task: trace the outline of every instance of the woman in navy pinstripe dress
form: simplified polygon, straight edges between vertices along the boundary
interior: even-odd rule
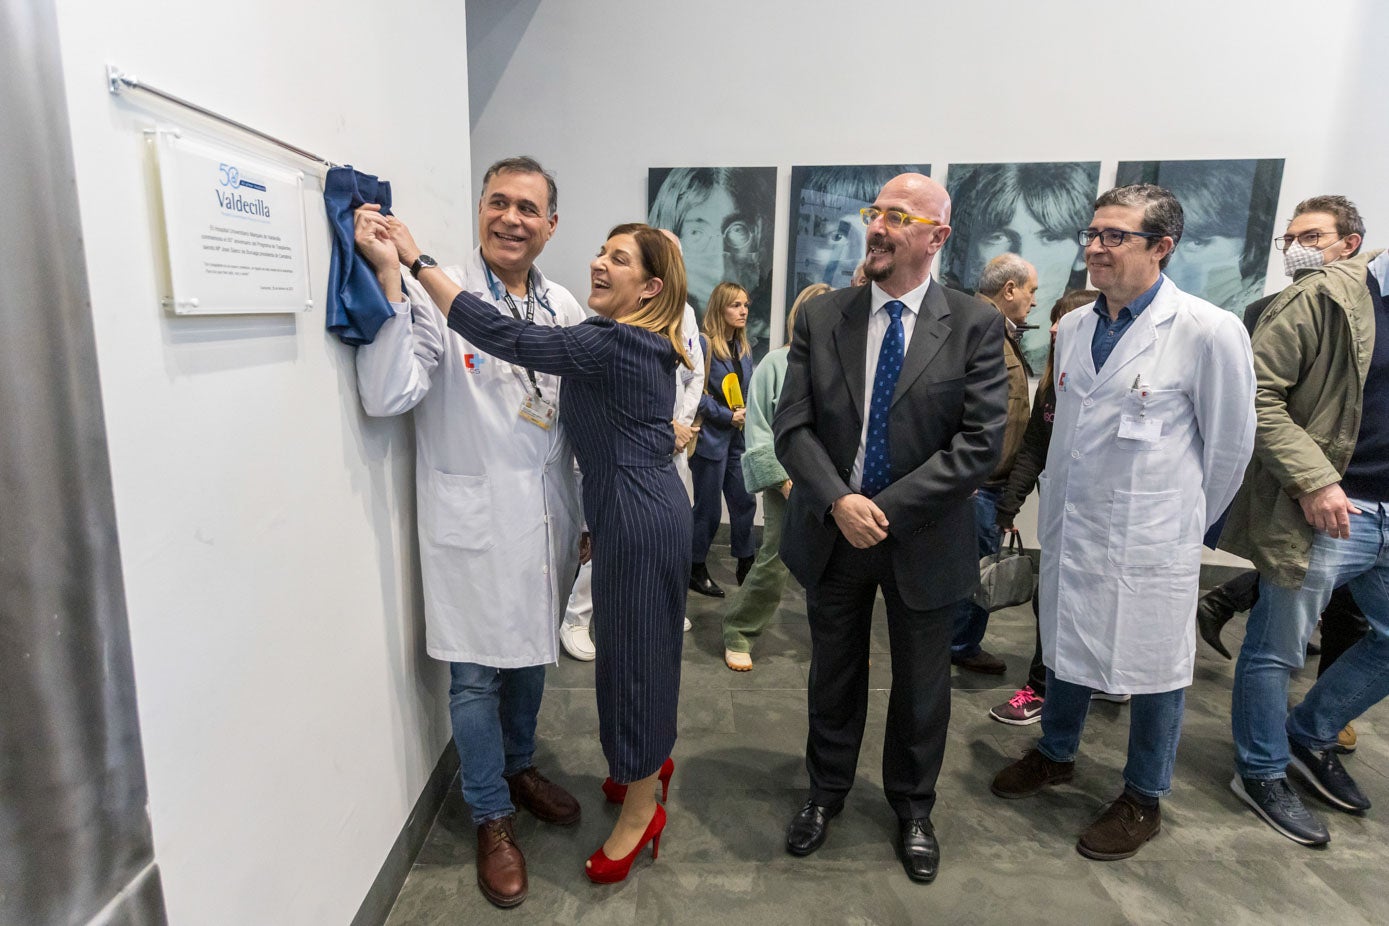
[[[544,328],[498,313],[492,305],[462,291],[441,270],[421,270],[419,277],[437,306],[449,304],[448,325],[495,358],[564,377],[559,418],[571,438],[583,476],[583,505],[592,540],[596,688],[601,742],[613,781],[628,784],[622,811],[610,837],[588,863],[588,876],[599,881],[622,880],[639,848],[654,839],[657,846],[666,815],[655,799],[657,776],[675,741],[691,523],[689,503],[671,458],[674,439],[670,420],[676,363],[691,364],[680,339],[686,288],[682,261],[672,243],[648,225],[632,224],[615,227],[592,264],[590,306],[599,315],[573,327]],[[412,264],[420,252],[399,220],[380,216],[378,236],[394,240],[401,263]]]

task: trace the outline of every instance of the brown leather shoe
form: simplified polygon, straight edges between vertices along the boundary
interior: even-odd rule
[[[991,785],[991,791],[996,795],[1010,800],[1031,796],[1049,785],[1063,783],[1073,778],[1075,763],[1071,762],[1061,763],[1052,760],[1034,748],[1025,753],[1023,757],[1001,770],[995,777]]]
[[[1001,675],[1006,672],[1006,663],[999,657],[981,649],[977,654],[967,657],[952,656],[952,664],[966,670],[977,672],[984,674]]]
[[[1083,855],[1094,860],[1118,860],[1130,858],[1149,840],[1159,833],[1161,821],[1160,807],[1143,807],[1125,792],[1120,794],[1079,837],[1076,849]]]
[[[526,809],[543,822],[560,825],[571,825],[580,821],[581,807],[577,800],[562,787],[548,780],[532,766],[506,779],[513,804]]]
[[[514,838],[514,814],[480,824],[477,829],[477,879],[480,890],[491,903],[502,908],[514,907],[526,899],[528,884],[525,859]]]

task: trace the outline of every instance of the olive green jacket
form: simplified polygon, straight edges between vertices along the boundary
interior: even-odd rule
[[[1006,486],[1016,458],[1022,445],[1030,414],[1028,379],[1029,372],[1016,339],[1018,335],[1010,327],[1005,336],[1004,354],[1008,378],[1008,404],[1002,452],[999,463],[985,484],[1000,491]]]
[[[1306,494],[1339,481],[1353,453],[1360,427],[1364,385],[1373,349],[1375,330],[1372,301],[1366,285],[1367,266],[1380,252],[1375,250],[1302,274],[1264,309],[1251,338],[1257,384],[1255,403],[1257,418],[1255,449],[1240,490],[1231,506],[1219,547],[1252,560],[1264,578],[1285,588],[1300,588],[1305,577],[1314,534],[1297,499]]]

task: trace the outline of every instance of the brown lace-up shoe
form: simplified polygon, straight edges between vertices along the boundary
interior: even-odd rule
[[[997,796],[1009,799],[1023,798],[1035,794],[1048,785],[1063,783],[1073,778],[1075,763],[1071,762],[1063,763],[1053,761],[1035,748],[1025,753],[1023,757],[1000,771],[995,777],[991,785],[991,791]]]
[[[1082,855],[1095,860],[1117,860],[1131,858],[1149,840],[1159,833],[1161,821],[1160,807],[1143,807],[1126,793],[1121,793],[1079,837],[1076,848]]]
[[[581,808],[577,800],[565,789],[547,779],[533,766],[506,778],[513,804],[527,809],[538,819],[544,822],[559,825],[572,825],[580,820]]]
[[[525,859],[514,838],[514,814],[480,824],[477,829],[477,879],[480,890],[491,903],[502,908],[514,907],[526,899],[528,885]]]

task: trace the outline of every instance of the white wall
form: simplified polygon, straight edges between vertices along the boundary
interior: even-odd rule
[[[559,175],[562,222],[543,259],[546,272],[580,294],[586,291],[587,262],[611,224],[644,216],[647,168],[662,166],[780,166],[772,331],[783,303],[790,165],[926,162],[940,178],[949,162],[1102,160],[1101,184],[1111,183],[1119,159],[1285,157],[1280,223],[1299,199],[1321,192],[1343,192],[1359,202],[1371,225],[1370,241],[1389,243],[1389,185],[1383,182],[1389,127],[1377,110],[1360,108],[1373,88],[1384,99],[1386,7],[1363,0],[1235,0],[1132,5],[1061,0],[1051,3],[1005,0],[974,4],[893,0],[859,6],[823,0],[707,0],[695,7],[624,0],[577,4],[553,0],[530,0],[522,14],[502,16],[503,0],[469,0],[470,18],[492,24],[486,35],[470,35],[471,83],[492,89],[473,114],[473,157],[479,165],[520,150],[533,154]],[[1270,252],[1269,290],[1284,283],[1278,252]],[[486,48],[515,48],[503,69],[498,54],[476,55]]]
[[[344,0],[328,11],[308,4],[253,0],[237,4],[73,0],[59,4],[59,20],[129,613],[155,844],[171,922],[178,924],[328,924],[352,919],[448,739],[445,673],[425,656],[414,529],[413,442],[408,419],[366,420],[356,399],[352,351],[325,334],[323,313],[329,241],[317,179],[306,193],[315,310],[295,317],[172,318],[159,308],[158,251],[141,130],[155,123],[203,129],[233,144],[238,136],[137,96],[112,98],[103,81],[107,62],[164,89],[396,183],[396,202],[443,259],[472,246],[463,4],[435,3],[408,18],[391,15],[371,0]]]

